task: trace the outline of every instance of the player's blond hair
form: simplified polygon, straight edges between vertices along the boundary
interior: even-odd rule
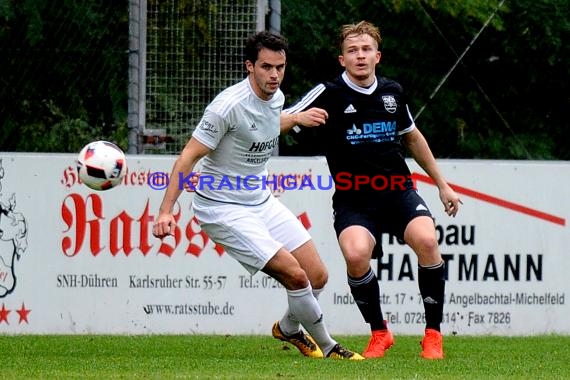
[[[341,53],[343,50],[343,44],[347,37],[353,35],[359,35],[366,34],[372,37],[377,43],[378,48],[381,42],[381,35],[378,27],[369,22],[365,21],[361,21],[355,24],[347,24],[342,26],[339,37],[339,46]]]

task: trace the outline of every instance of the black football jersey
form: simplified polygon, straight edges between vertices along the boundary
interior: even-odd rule
[[[324,108],[330,116],[325,124],[312,129],[321,153],[325,155],[335,183],[336,189],[333,199],[335,205],[348,204],[371,204],[391,193],[413,187],[409,169],[405,161],[405,153],[399,137],[416,128],[400,83],[378,76],[376,83],[369,88],[362,88],[350,82],[345,73],[332,81],[320,84],[307,93],[300,101],[284,111],[291,113],[296,113],[312,107]]]

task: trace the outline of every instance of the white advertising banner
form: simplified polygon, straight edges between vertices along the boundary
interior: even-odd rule
[[[263,273],[252,276],[202,233],[189,210],[192,194],[182,193],[176,211],[179,227],[173,236],[161,241],[151,236],[152,224],[163,196],[164,174],[170,172],[175,156],[128,156],[128,172],[121,186],[104,192],[93,191],[78,182],[73,154],[21,154],[0,152],[0,334],[187,334],[270,334],[271,324],[285,312],[286,302],[284,287]],[[456,219],[445,215],[436,189],[421,169],[409,161],[418,189],[434,213],[440,246],[448,270],[443,334],[494,335],[570,334],[568,297],[570,292],[569,214],[570,162],[439,160],[441,170],[462,198],[463,205]],[[368,334],[368,328],[354,303],[346,282],[345,264],[337,244],[332,224],[331,198],[333,190],[324,158],[272,158],[269,165],[273,191],[308,227],[329,270],[329,283],[319,299],[332,334]],[[398,334],[422,334],[424,326],[423,309],[417,286],[417,260],[411,249],[386,235],[383,240],[384,257],[372,263],[380,282],[383,310],[392,330]]]

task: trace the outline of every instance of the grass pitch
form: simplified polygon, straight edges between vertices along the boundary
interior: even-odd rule
[[[269,336],[201,336],[197,335],[179,336],[160,335],[140,336],[62,336],[0,335],[1,360],[0,375],[2,379],[236,379],[493,379],[570,379],[570,336],[504,337],[480,337],[446,336],[444,342],[446,358],[440,361],[428,361],[420,358],[419,336],[396,336],[396,343],[382,359],[355,361],[304,358],[294,347],[278,341]],[[336,336],[337,340],[347,347],[361,352],[369,339],[364,336]]]

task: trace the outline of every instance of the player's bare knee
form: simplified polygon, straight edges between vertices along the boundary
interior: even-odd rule
[[[435,237],[436,236],[425,236],[427,237],[422,237],[419,243],[420,246],[422,251],[429,252],[434,254],[438,253],[439,249],[438,243]]]
[[[427,234],[420,235],[416,234],[416,236],[411,237],[407,237],[406,242],[418,255],[425,254],[429,254],[432,252],[438,252],[439,248],[437,240],[435,235]]]
[[[328,272],[325,270],[321,271],[317,273],[312,275],[310,280],[312,288],[315,289],[319,289],[324,288],[328,281]]]
[[[414,246],[412,247],[417,254],[420,265],[434,265],[440,263],[442,259],[437,241],[435,238],[426,238],[415,242]]]
[[[287,289],[292,290],[296,290],[306,288],[310,283],[307,275],[303,269],[299,267],[295,268],[290,268],[287,272],[282,278],[282,283]]]
[[[343,249],[343,253],[346,263],[350,266],[354,266],[367,265],[371,258],[371,249],[367,246],[362,245],[360,246],[353,246],[347,249]]]

